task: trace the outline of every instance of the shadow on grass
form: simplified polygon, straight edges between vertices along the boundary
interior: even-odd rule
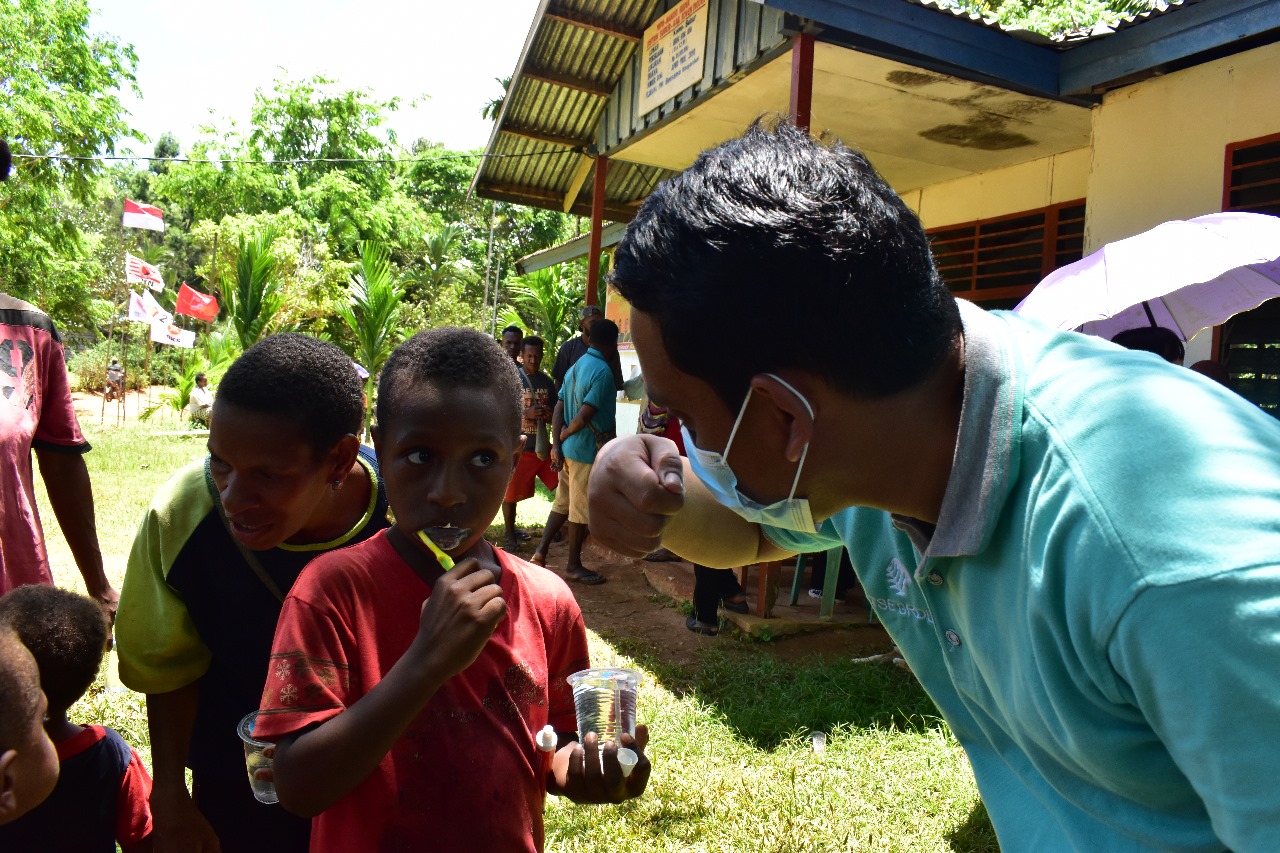
[[[680,696],[692,696],[719,711],[727,724],[745,740],[759,748],[774,749],[788,736],[809,729],[830,730],[838,726],[919,730],[944,727],[935,706],[911,674],[899,668],[880,664],[853,663],[850,659],[816,657],[798,663],[779,660],[772,652],[774,646],[742,637],[722,636],[724,642],[700,652],[694,665],[664,658],[654,647],[617,634],[604,627],[592,627],[621,653],[630,656],[655,675],[663,687]]]
[[[999,853],[1000,849],[997,837],[983,803],[979,800],[970,812],[964,824],[946,838],[951,849],[957,853]]]

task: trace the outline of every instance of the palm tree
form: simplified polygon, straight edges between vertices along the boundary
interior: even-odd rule
[[[549,267],[518,278],[510,287],[508,293],[519,313],[514,317],[509,313],[503,317],[503,324],[513,321],[537,332],[544,339],[547,352],[555,352],[562,342],[577,333],[578,308],[582,304],[584,296],[581,286],[575,283],[557,267]]]
[[[369,373],[365,386],[366,407],[364,428],[367,434],[372,416],[372,402],[375,380],[397,342],[399,336],[401,307],[405,289],[393,269],[387,247],[375,241],[363,241],[361,245],[361,255],[359,269],[351,278],[348,288],[348,304],[339,308],[339,314],[355,336],[356,343],[352,355]]]
[[[424,270],[416,279],[414,283],[423,288],[428,298],[433,298],[441,288],[456,281],[465,282],[471,277],[470,264],[464,259],[457,256],[457,250],[467,234],[467,227],[458,223],[453,223],[444,226],[428,235],[425,240]]]
[[[494,98],[488,101],[482,106],[481,111],[482,118],[487,120],[496,121],[501,113],[502,108],[512,80],[511,76],[503,78],[493,78],[502,86],[503,94],[501,97]]]
[[[266,334],[283,305],[283,295],[279,283],[274,277],[275,261],[271,254],[271,248],[275,238],[274,230],[267,229],[248,242],[241,237],[236,267],[236,284],[224,292],[227,315],[243,349],[247,349]]]

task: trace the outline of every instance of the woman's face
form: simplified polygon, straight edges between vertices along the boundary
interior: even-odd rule
[[[276,415],[249,411],[218,401],[212,413],[208,446],[211,459],[211,472],[234,537],[249,550],[269,550],[305,531],[321,504],[331,492],[333,480],[345,474],[335,462],[336,449],[319,456],[293,419]]]

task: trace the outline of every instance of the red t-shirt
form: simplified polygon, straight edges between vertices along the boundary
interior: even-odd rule
[[[0,293],[0,595],[25,584],[52,583],[34,492],[31,451],[33,447],[78,453],[89,449],[74,414],[62,346],[56,329],[48,316],[29,304]]]
[[[573,697],[565,677],[589,665],[585,628],[578,604],[559,576],[496,550],[502,570],[500,585],[508,611],[476,662],[437,691],[372,774],[347,796],[313,820],[312,851],[541,851],[544,839],[542,812],[546,784],[534,736],[547,723],[559,731],[576,730]],[[304,571],[287,597],[277,628],[256,734],[268,741],[332,718],[364,696],[406,651],[417,634],[421,608],[431,589],[394,550],[383,532],[365,542],[319,556]]]

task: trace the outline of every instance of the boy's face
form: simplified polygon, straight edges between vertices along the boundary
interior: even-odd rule
[[[317,458],[315,450],[293,420],[276,415],[250,411],[224,403],[216,403],[207,446],[211,456],[210,471],[224,507],[233,536],[248,549],[258,551],[271,549],[305,531],[326,496],[331,494],[332,481],[345,473],[332,450],[325,458]]]
[[[532,375],[537,373],[540,369],[541,362],[543,357],[543,349],[535,345],[528,345],[523,347],[522,352],[522,363],[526,373]]]
[[[18,818],[45,800],[53,790],[59,776],[59,764],[55,747],[45,731],[43,724],[47,703],[43,692],[39,690],[39,674],[34,660],[25,647],[15,643],[14,647],[21,652],[10,665],[24,669],[24,679],[33,685],[33,705],[25,709],[30,717],[21,730],[21,738],[12,748],[0,754],[0,825]]]
[[[427,550],[415,537],[418,530],[425,530],[451,556],[463,555],[480,540],[500,507],[517,458],[518,425],[511,423],[512,402],[502,394],[489,388],[439,388],[429,383],[405,387],[392,422],[374,427],[373,436],[388,499],[399,529],[418,547]]]

